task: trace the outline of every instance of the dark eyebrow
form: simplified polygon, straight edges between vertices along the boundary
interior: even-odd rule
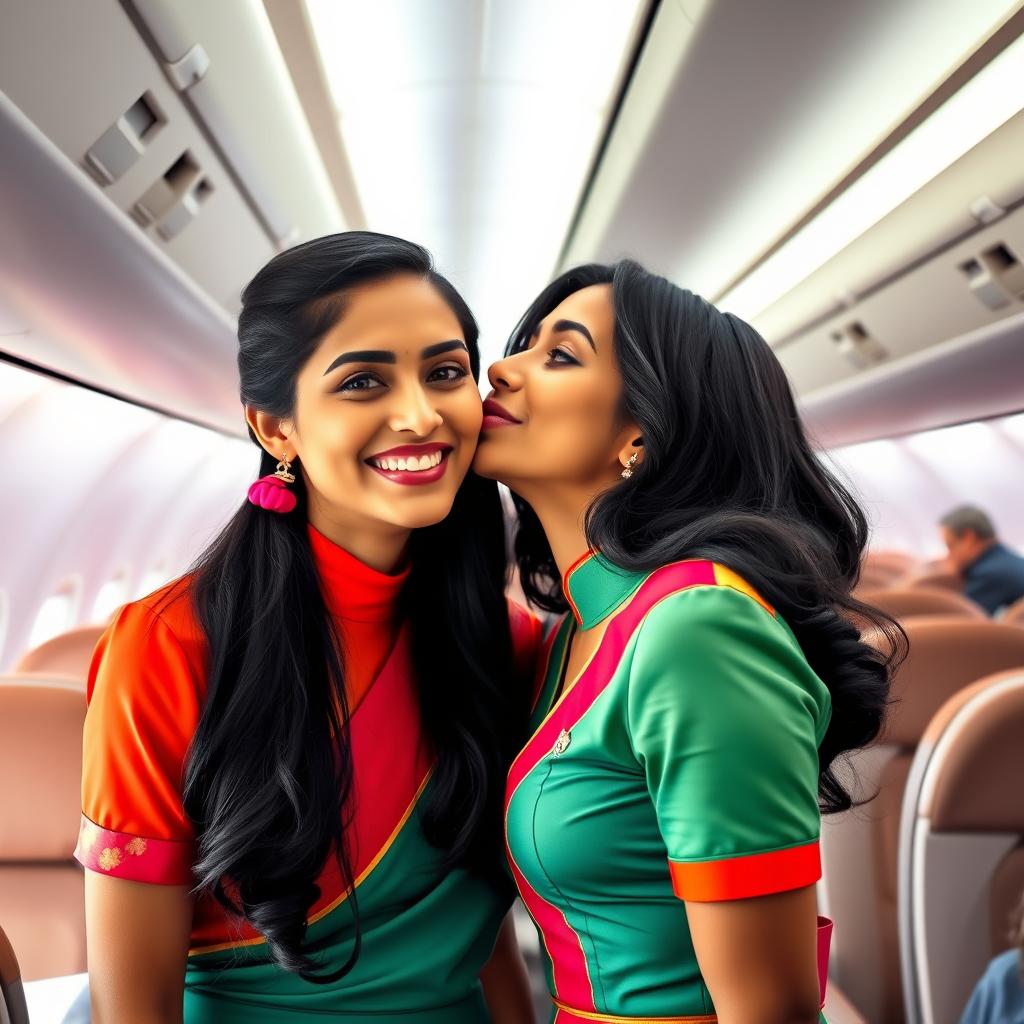
[[[421,359],[428,359],[446,352],[460,349],[468,353],[468,349],[465,343],[460,340],[451,340],[433,344],[424,348],[421,352]]]
[[[553,324],[552,332],[575,331],[583,335],[594,351],[596,352],[596,346],[591,334],[585,325],[575,321],[562,319]]]
[[[323,374],[326,375],[345,363],[356,362],[368,362],[394,364],[396,360],[395,353],[387,350],[366,350],[345,353],[336,358]]]
[[[394,352],[387,350],[365,350],[345,353],[334,360],[324,373],[326,375],[342,365],[351,362],[364,362],[394,364],[398,361]],[[451,350],[461,349],[468,352],[468,348],[462,340],[449,340],[428,346],[421,351],[421,359],[427,359]]]

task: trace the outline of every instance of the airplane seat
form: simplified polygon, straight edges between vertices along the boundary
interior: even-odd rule
[[[987,619],[986,613],[979,605],[962,594],[936,588],[916,587],[882,589],[858,594],[859,599],[875,606],[898,620],[912,616],[929,615],[949,615],[977,619]]]
[[[821,912],[834,919],[831,975],[855,1006],[873,1024],[901,1024],[903,1017],[897,919],[897,869],[902,798],[916,747],[931,718],[949,697],[983,676],[1024,665],[1024,630],[993,621],[951,616],[919,616],[902,622],[910,643],[909,654],[894,679],[892,693],[894,703],[880,739],[866,750],[854,752],[849,759],[851,774],[844,777],[856,800],[870,802],[822,820],[821,846],[823,877]],[[864,640],[884,650],[884,636],[871,630]]]
[[[82,736],[86,707],[85,694],[79,683],[69,679],[11,675],[0,677],[0,777],[5,781],[0,796],[0,904],[3,925],[17,951],[25,981],[86,971],[86,961],[83,872],[73,858],[80,819]]]
[[[999,621],[1005,622],[1011,624],[1024,627],[1024,596],[1005,609]]]
[[[933,717],[917,747],[905,795],[899,851],[899,922],[904,994],[908,1019],[927,1024],[956,1024],[975,985],[993,956],[1011,947],[1007,919],[1024,891],[1024,798],[1014,781],[1024,777],[1024,662],[1020,668],[986,677],[952,696]]]
[[[912,554],[897,550],[880,549],[867,551],[862,558],[862,572],[866,572],[887,578],[891,581],[907,577],[922,570],[921,562]]]
[[[0,1020],[5,1024],[29,1024],[29,1019],[19,964],[14,949],[1,926],[0,928]]]
[[[89,625],[75,628],[50,639],[23,654],[12,670],[16,674],[40,672],[53,676],[64,676],[86,681],[94,649],[106,628],[102,625]]]
[[[963,579],[959,574],[948,570],[938,570],[930,572],[925,572],[911,577],[904,582],[906,586],[914,588],[927,588],[944,590],[959,593],[963,593]]]

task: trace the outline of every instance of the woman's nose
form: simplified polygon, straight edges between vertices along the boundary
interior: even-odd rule
[[[511,357],[496,361],[487,369],[487,375],[490,385],[496,390],[501,387],[507,390],[514,390],[520,386],[519,376],[511,365]]]
[[[390,427],[397,432],[410,431],[421,437],[426,437],[443,423],[443,418],[423,387],[416,386],[400,396],[390,419]]]

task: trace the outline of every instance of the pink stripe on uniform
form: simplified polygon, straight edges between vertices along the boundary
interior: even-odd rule
[[[193,885],[194,881],[191,869],[195,845],[190,841],[176,841],[137,836],[102,828],[83,815],[74,856],[85,867],[98,873],[142,882],[171,885]]]

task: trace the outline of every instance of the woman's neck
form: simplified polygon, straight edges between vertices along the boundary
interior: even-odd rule
[[[383,573],[395,574],[405,561],[411,530],[379,524],[370,525],[348,522],[331,516],[311,501],[309,509],[309,523],[325,537],[371,568]]]
[[[589,549],[584,528],[585,513],[595,496],[563,495],[555,496],[538,496],[536,501],[530,503],[541,524],[553,554],[560,576],[564,578],[566,571]]]

